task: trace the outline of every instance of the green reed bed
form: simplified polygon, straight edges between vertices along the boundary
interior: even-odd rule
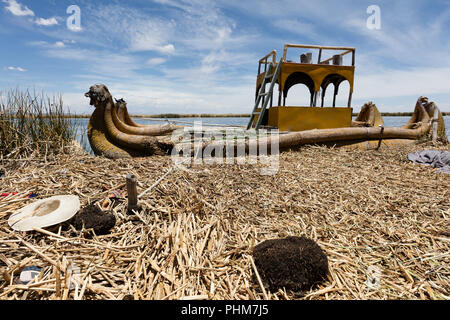
[[[49,97],[43,93],[30,92],[29,90],[23,91],[16,89],[0,94],[0,158],[20,158],[27,157],[33,154],[38,155],[44,155],[60,152],[75,139],[77,132],[77,127],[72,125],[71,121],[67,116],[67,110],[64,106],[61,94]]]

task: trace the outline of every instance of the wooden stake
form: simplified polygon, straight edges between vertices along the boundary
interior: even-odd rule
[[[434,144],[437,140],[438,136],[438,127],[439,111],[437,107],[435,105],[434,108],[434,113],[432,127],[432,141]]]
[[[380,125],[379,126],[381,131],[380,134],[380,139],[378,143],[378,145],[376,149],[377,150],[379,150],[381,146],[383,138],[384,128],[385,130],[384,126]]]
[[[128,209],[127,207],[128,214],[132,214],[132,210],[139,211],[140,209],[138,204],[137,187],[137,179],[135,175],[131,174],[129,174],[126,178],[126,182],[128,197]]]

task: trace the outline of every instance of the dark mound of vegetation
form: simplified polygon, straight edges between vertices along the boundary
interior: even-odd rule
[[[257,269],[265,286],[268,286],[270,290],[274,292],[284,287],[287,290],[297,291],[308,290],[312,286],[324,280],[328,272],[328,261],[327,257],[320,247],[312,240],[302,237],[290,237],[283,239],[278,239],[265,241],[254,247],[253,255]]]
[[[116,223],[116,217],[112,214],[107,214],[102,211],[98,206],[94,204],[90,204],[79,211],[75,216],[72,221],[72,225],[78,230],[87,229],[93,229],[96,235],[103,235],[108,233],[110,229],[114,227]]]

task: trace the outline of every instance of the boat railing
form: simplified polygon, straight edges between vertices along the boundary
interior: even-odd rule
[[[288,48],[314,49],[319,50],[317,64],[327,64],[331,61],[336,57],[338,56],[342,57],[350,53],[352,53],[352,66],[355,66],[355,58],[356,48],[346,47],[336,47],[326,46],[308,45],[286,44],[284,47],[283,57],[282,62],[286,62]],[[345,51],[328,59],[324,60],[322,60],[322,55],[324,50],[339,51]]]
[[[276,50],[273,50],[265,56],[259,60],[258,72],[258,76],[259,74],[267,72],[267,65],[271,63],[276,64],[277,54]],[[264,71],[261,72],[261,66],[264,65]],[[270,63],[269,58],[272,57],[272,61]]]

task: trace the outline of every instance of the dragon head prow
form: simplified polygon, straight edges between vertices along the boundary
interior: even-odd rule
[[[98,84],[91,86],[89,92],[85,93],[86,97],[90,98],[90,105],[97,107],[101,105],[104,105],[107,101],[111,99],[112,101],[112,97],[107,87],[103,84]]]

